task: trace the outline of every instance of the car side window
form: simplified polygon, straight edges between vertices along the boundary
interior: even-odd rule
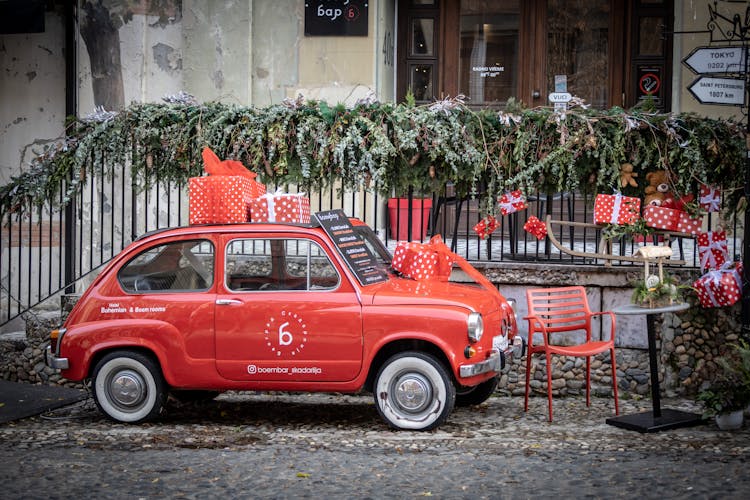
[[[317,243],[304,239],[242,239],[232,241],[227,245],[226,264],[226,282],[228,290],[237,291],[313,290],[332,290],[338,287],[339,275],[326,253]]]
[[[121,268],[117,275],[120,284],[127,293],[141,293],[165,291],[175,292],[184,291],[197,291],[209,289],[213,283],[214,246],[211,242],[204,240],[181,240],[150,248],[140,253]]]

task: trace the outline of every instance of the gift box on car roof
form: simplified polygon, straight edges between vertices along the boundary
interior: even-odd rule
[[[248,170],[241,162],[234,160],[220,160],[210,148],[204,148],[203,152],[204,168],[208,176],[190,178],[188,183],[189,205],[189,224],[243,223],[249,221],[249,207],[252,200],[265,193],[265,185],[256,181],[256,174]]]

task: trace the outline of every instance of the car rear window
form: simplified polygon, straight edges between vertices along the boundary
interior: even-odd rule
[[[144,293],[164,291],[197,291],[209,289],[213,285],[214,247],[210,241],[204,240],[180,240],[152,247],[141,252],[122,267],[118,273],[118,280],[123,289],[129,293]]]

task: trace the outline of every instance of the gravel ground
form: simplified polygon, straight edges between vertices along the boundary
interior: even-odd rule
[[[610,426],[604,422],[614,411],[610,398],[594,399],[589,409],[582,398],[559,398],[554,401],[555,423],[546,423],[546,399],[533,397],[529,414],[523,414],[521,397],[495,397],[477,407],[455,409],[448,422],[432,433],[393,432],[379,419],[370,396],[310,395],[231,393],[207,403],[182,405],[175,403],[158,422],[136,426],[112,423],[101,416],[91,400],[44,415],[0,426],[0,477],[4,498],[60,498],[105,496],[113,498],[183,497],[188,498],[410,498],[431,496],[445,498],[544,498],[561,495],[580,498],[747,498],[750,493],[750,428],[732,432],[719,431],[713,423],[646,435]],[[650,410],[650,400],[621,400],[621,414]],[[693,401],[665,400],[661,407],[700,411]]]

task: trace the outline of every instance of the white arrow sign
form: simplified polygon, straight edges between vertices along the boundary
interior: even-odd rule
[[[703,77],[699,77],[687,88],[698,101],[704,104],[739,105],[743,105],[745,101],[745,81],[740,79]]]
[[[691,52],[682,62],[695,73],[700,74],[727,73],[740,73],[744,71],[745,61],[745,51],[740,47],[698,47]]]
[[[550,102],[557,103],[564,103],[568,102],[572,99],[572,95],[567,92],[555,92],[549,94],[548,98]]]

